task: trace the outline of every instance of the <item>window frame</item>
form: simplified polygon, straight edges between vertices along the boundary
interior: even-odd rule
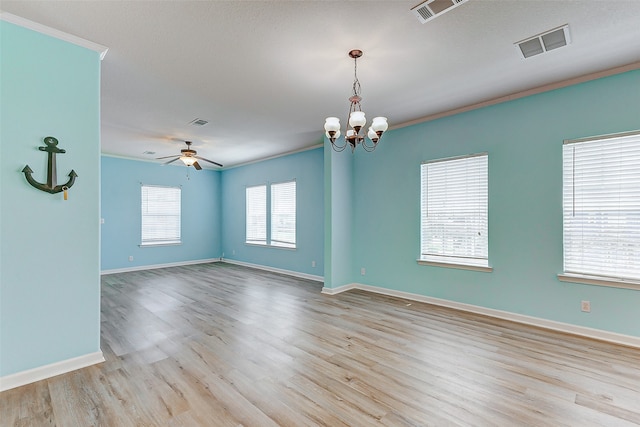
[[[269,187],[270,203],[269,219],[270,225],[270,230],[268,238],[271,246],[282,248],[295,249],[297,246],[297,184],[295,179],[276,183],[271,183]],[[275,222],[279,219],[293,215],[293,228],[289,227],[282,230],[276,231],[279,227]],[[283,192],[281,196],[276,201],[276,194],[274,188],[282,188],[286,191],[288,186],[292,186],[293,190],[289,189],[289,194]],[[281,240],[280,238],[288,233],[293,233],[293,237],[292,241]],[[293,200],[293,205],[286,205],[287,201],[286,197],[291,195],[292,192]],[[284,203],[281,207],[276,205],[280,202]],[[274,240],[274,234],[278,237]],[[292,211],[285,212],[288,209]]]
[[[640,186],[640,175],[632,177],[625,171],[636,170],[640,162],[640,131],[632,131],[563,141],[562,166],[562,193],[563,271],[557,275],[560,281],[616,287],[640,290],[640,271],[636,271],[637,276],[627,275],[624,270],[619,275],[611,274],[612,266],[626,263],[617,256],[626,249],[619,239],[608,236],[629,236],[629,229],[634,227],[634,210],[636,218],[640,216],[640,196],[633,198],[632,190],[622,191],[625,185],[631,187]],[[636,233],[630,248],[628,243],[626,251],[633,257],[640,253],[640,233]],[[583,237],[585,232],[600,239],[578,240],[578,229]],[[607,195],[609,202],[593,194],[594,189]],[[590,269],[588,262],[598,262],[605,267]],[[576,208],[578,215],[585,217],[584,221],[570,221],[576,214]],[[581,149],[580,156],[580,165],[576,164],[576,149]],[[613,169],[611,162],[618,156],[618,170]],[[628,159],[633,159],[627,166],[635,166],[631,168],[620,167]],[[626,144],[636,144],[631,146],[634,156],[629,156],[629,146],[622,147]],[[597,182],[598,186],[585,186],[585,180],[590,183]],[[615,191],[617,185],[618,197],[610,198]],[[610,203],[614,199],[618,200],[618,205]],[[582,254],[581,261],[577,261],[578,254]],[[613,151],[602,153],[608,147]],[[602,150],[596,154],[590,154],[595,150]],[[624,206],[619,200],[627,200]],[[620,199],[626,195],[628,199]],[[620,222],[624,217],[624,223]]]
[[[417,260],[418,264],[486,272],[493,271],[488,259],[488,197],[489,191],[488,184],[488,152],[438,159],[422,162],[420,169],[420,254]],[[464,221],[465,226],[460,233],[460,226],[455,226],[448,228],[453,234],[463,239],[462,246],[469,246],[470,241],[473,247],[471,251],[465,250],[457,253],[450,249],[446,249],[443,241],[441,250],[437,253],[431,252],[427,249],[429,227],[433,227],[434,222],[429,223],[429,199],[431,194],[444,196],[438,200],[440,211],[449,215],[449,219],[440,215],[437,222],[440,227],[447,227],[443,222],[462,217],[453,217],[446,213],[447,209],[456,209],[450,205],[459,205],[462,197],[469,193],[470,189],[476,199],[470,203],[463,201],[465,207],[473,208],[476,213],[473,218],[468,216]],[[468,179],[464,177],[463,185],[458,188],[458,192],[450,192],[451,180],[446,178],[447,173],[455,173],[459,179],[463,171],[467,172],[475,170],[480,171],[476,176]],[[432,167],[433,175],[437,174],[445,179],[439,180],[436,188],[430,186],[429,173]],[[480,225],[481,240],[480,247],[474,238],[477,228],[471,234],[470,225]],[[461,246],[448,243],[449,248]],[[446,233],[443,228],[442,240]],[[461,165],[461,161],[465,161],[466,165]],[[481,209],[479,216],[477,207]],[[476,253],[480,249],[480,256]],[[457,180],[454,184],[461,181]]]
[[[267,184],[260,184],[245,187],[245,244],[251,245],[266,246],[268,242],[267,238],[268,234],[267,227],[268,222],[267,211]],[[258,213],[252,215],[252,217],[257,218],[262,223],[253,228],[249,228],[250,222],[250,211]],[[264,189],[264,193],[260,199],[250,199],[250,193],[259,189]],[[264,206],[257,206],[253,209],[252,203],[264,203]]]
[[[297,183],[295,178],[287,181],[271,182],[263,184],[251,185],[245,186],[245,245],[254,246],[275,248],[289,250],[297,250]],[[288,232],[293,233],[293,242],[274,240],[273,236],[275,227],[274,218],[277,219],[278,215],[274,215],[275,206],[273,205],[279,201],[277,199],[274,203],[274,187],[278,188],[278,186],[293,184],[293,202],[292,211],[293,217],[293,230]],[[253,188],[264,188],[265,196],[260,202],[264,204],[263,208],[264,212],[264,240],[248,240],[248,222],[249,216],[248,205],[249,199],[248,190]]]
[[[140,247],[169,246],[182,244],[182,235],[181,231],[182,225],[182,201],[181,186],[153,185],[145,184],[141,184],[141,224]],[[150,201],[148,192],[153,190],[151,189],[177,190],[177,200],[173,200],[174,205],[173,208],[177,208],[177,213],[171,213],[149,214],[150,208],[149,203]],[[173,227],[174,234],[154,238],[148,236],[154,234],[153,225],[144,220],[154,216],[171,217],[177,217],[177,227]]]

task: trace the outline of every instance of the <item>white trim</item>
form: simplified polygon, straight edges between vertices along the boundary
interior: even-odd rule
[[[468,270],[474,271],[485,272],[493,272],[493,268],[489,266],[484,266],[469,264],[464,264],[461,262],[454,262],[436,261],[429,259],[424,258],[422,259],[417,259],[417,263],[420,265],[432,266],[448,268]]]
[[[182,245],[182,241],[176,241],[168,242],[163,242],[153,243],[149,242],[145,243],[140,243],[138,246],[141,248],[155,247],[174,246],[180,246]]]
[[[588,74],[558,82],[511,94],[470,105],[439,113],[412,120],[391,126],[389,130],[393,130],[450,116],[518,99],[550,91],[594,80],[635,70],[640,69],[640,61],[621,66],[598,72]]]
[[[322,293],[333,295],[352,289],[356,289],[435,305],[506,320],[528,325],[598,340],[636,348],[640,348],[640,337],[622,334],[565,323],[541,318],[494,309],[448,300],[384,288],[356,283],[352,283],[326,292],[324,287]]]
[[[271,267],[262,265],[249,263],[235,260],[228,259],[224,258],[219,260],[227,263],[268,271],[287,275],[291,276],[305,279],[320,282],[324,282],[324,276],[314,275],[288,270]]]
[[[630,280],[618,278],[609,278],[576,274],[572,273],[559,273],[557,276],[560,281],[567,282],[576,283],[599,286],[603,286],[636,290],[640,290],[640,282],[636,280]]]
[[[563,141],[563,145],[567,145],[571,144],[588,142],[593,141],[597,141],[618,138],[622,138],[632,136],[640,135],[640,130],[634,130],[630,131],[617,133],[600,135],[574,139],[566,139]]]
[[[102,351],[94,352],[85,355],[61,361],[20,372],[2,377],[0,377],[0,392],[49,378],[100,363],[105,361]]]
[[[334,295],[353,289],[358,289],[359,287],[360,286],[356,283],[352,283],[350,284],[344,285],[337,288],[331,288],[323,287],[321,293],[324,294],[330,295]]]
[[[14,24],[40,33],[55,38],[95,51],[100,54],[100,60],[103,60],[108,51],[107,47],[61,31],[15,15],[5,12],[0,12],[0,20]]]
[[[222,170],[227,170],[239,167],[241,167],[268,160],[270,160],[290,155],[312,150],[325,146],[322,142],[311,146],[302,148],[263,158],[236,164],[226,167],[222,168]]]
[[[186,261],[177,262],[160,264],[148,265],[106,270],[101,270],[101,275],[105,275],[119,273],[148,270],[172,267],[176,267],[188,265],[210,263],[217,262],[221,261],[221,258],[212,258],[210,259],[206,259]]]

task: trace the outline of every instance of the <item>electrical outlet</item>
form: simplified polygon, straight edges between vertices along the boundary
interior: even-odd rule
[[[315,260],[311,262],[311,265],[314,269],[316,266],[316,262]]]
[[[590,301],[583,300],[582,302],[581,300],[581,311],[584,312],[590,312],[591,307],[590,306]]]
[[[365,276],[364,275],[366,274],[366,270],[363,266],[360,271],[361,275]]]
[[[129,256],[128,259],[131,263],[132,262],[134,258],[133,256]]]

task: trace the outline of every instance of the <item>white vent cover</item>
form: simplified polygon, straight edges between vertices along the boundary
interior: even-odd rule
[[[570,44],[570,37],[568,24],[565,25],[526,39],[521,41],[514,44],[524,59]]]
[[[428,0],[410,9],[417,17],[421,23],[425,23],[467,1],[469,0]]]

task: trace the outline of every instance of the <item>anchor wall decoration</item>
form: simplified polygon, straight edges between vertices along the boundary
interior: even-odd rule
[[[29,184],[38,189],[53,194],[64,191],[64,199],[67,200],[67,190],[71,188],[73,185],[77,176],[76,172],[73,170],[68,174],[69,179],[65,184],[57,185],[56,154],[64,154],[66,151],[57,147],[58,143],[57,139],[51,136],[44,138],[45,147],[38,147],[40,151],[44,151],[48,153],[48,160],[47,183],[43,184],[36,181],[32,176],[33,171],[27,164],[22,170]]]

